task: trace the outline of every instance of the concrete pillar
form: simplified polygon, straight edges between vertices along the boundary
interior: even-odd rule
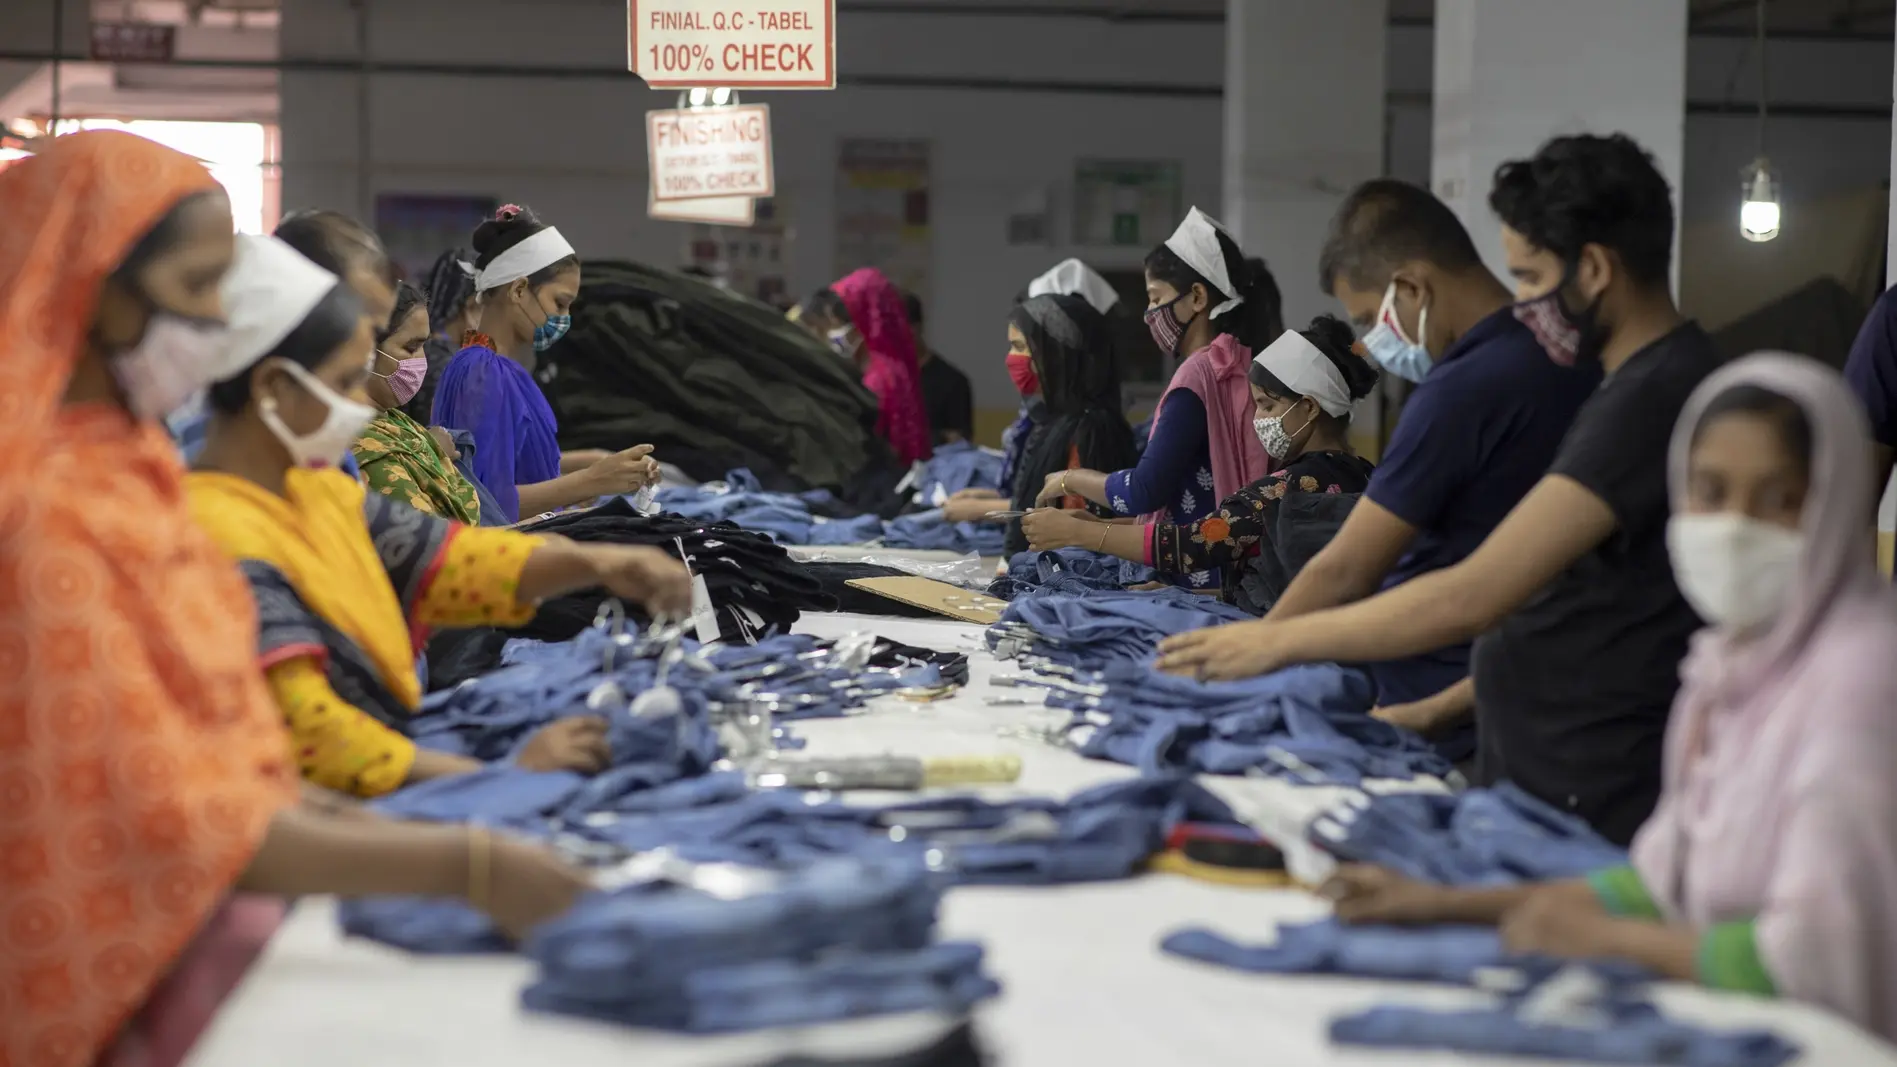
[[[1317,285],[1316,266],[1330,218],[1343,197],[1357,184],[1385,173],[1387,0],[1227,0],[1224,111],[1224,202],[1221,216],[1247,253],[1265,258],[1283,291],[1285,324],[1298,327],[1318,313],[1337,309]]]
[[[1436,3],[1432,180],[1433,190],[1459,214],[1487,262],[1504,277],[1499,224],[1486,204],[1494,170],[1504,160],[1530,156],[1548,137],[1573,133],[1626,133],[1652,154],[1673,190],[1677,221],[1681,190],[1688,0],[1440,0]],[[1677,224],[1673,276],[1677,291],[1679,258]]]

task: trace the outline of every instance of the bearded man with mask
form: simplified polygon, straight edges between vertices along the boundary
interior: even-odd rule
[[[1476,638],[1472,668],[1478,738],[1476,778],[1485,783],[1507,778],[1623,845],[1652,810],[1659,791],[1662,738],[1690,634],[1701,625],[1676,588],[1666,546],[1668,439],[1689,394],[1720,362],[1709,336],[1679,314],[1668,289],[1674,215],[1668,185],[1648,155],[1627,136],[1556,137],[1530,159],[1505,163],[1497,171],[1489,202],[1504,224],[1504,244],[1519,303],[1513,311],[1557,365],[1600,364],[1606,378],[1577,416],[1547,474],[1466,560],[1358,603],[1282,622],[1262,621],[1234,639],[1213,631],[1177,636],[1162,646],[1161,669],[1209,678],[1244,677],[1304,661],[1384,661]]]

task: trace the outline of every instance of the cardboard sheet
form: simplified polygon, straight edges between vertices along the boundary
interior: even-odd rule
[[[933,579],[908,575],[902,576],[850,580],[847,585],[962,621],[986,625],[997,623],[1006,605],[1004,601]]]

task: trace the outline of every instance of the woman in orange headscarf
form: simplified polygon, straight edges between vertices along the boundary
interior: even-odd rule
[[[411,826],[301,798],[286,736],[255,659],[256,617],[244,578],[189,519],[177,456],[157,420],[205,384],[222,337],[218,287],[234,253],[229,202],[203,167],[190,158],[129,134],[95,131],[62,138],[0,179],[0,470],[0,954],[0,1063],[13,1067],[162,1066],[177,1063],[282,909],[274,900],[240,895],[409,893],[467,898],[515,933],[562,909],[587,887],[584,877],[535,847],[462,828]],[[235,934],[248,950],[232,969],[228,949]]]

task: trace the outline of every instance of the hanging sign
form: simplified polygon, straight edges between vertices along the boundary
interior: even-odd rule
[[[756,200],[748,197],[733,197],[662,201],[648,198],[648,217],[659,220],[701,223],[715,225],[748,227],[754,224],[756,215]]]
[[[774,171],[771,150],[769,111],[768,105],[648,111],[648,149],[651,199],[656,202],[741,197],[747,198],[768,197],[774,194]]]
[[[835,41],[835,0],[628,0],[629,69],[655,88],[834,89],[836,82]]]
[[[170,25],[131,23],[93,22],[90,27],[89,55],[92,60],[100,62],[170,62],[175,55],[176,28]]]

